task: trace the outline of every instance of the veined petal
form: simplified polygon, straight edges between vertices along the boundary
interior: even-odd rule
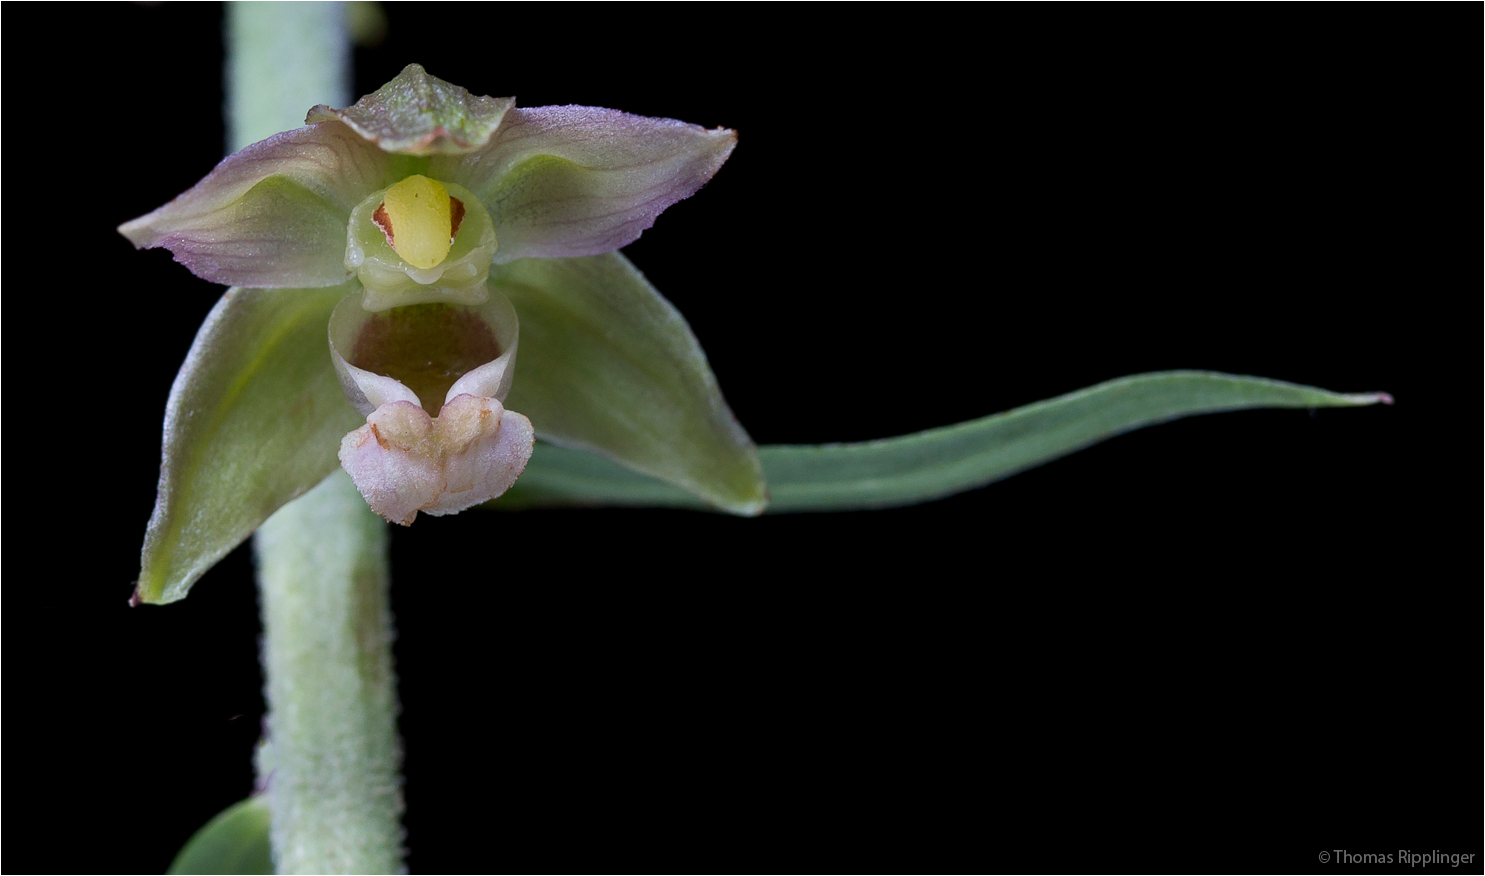
[[[136,599],[161,604],[183,598],[194,581],[251,533],[280,506],[311,488],[336,468],[340,438],[364,420],[345,399],[325,348],[326,326],[337,301],[354,286],[305,289],[229,289],[201,327],[172,388],[166,410],[161,474],[155,508],[146,532]]]
[[[352,209],[369,194],[388,185],[406,171],[407,160],[390,156],[340,122],[330,121],[278,134],[225,158],[199,183],[163,207],[118,228],[138,248],[165,247],[195,274],[213,282],[252,287],[314,287],[340,285],[349,275],[344,263],[347,223]]]
[[[515,99],[472,95],[468,90],[429,75],[420,65],[410,64],[394,79],[350,107],[337,110],[324,105],[315,106],[305,119],[310,124],[335,119],[342,121],[358,134],[387,152],[415,155],[458,154],[473,152],[485,146]]]
[[[494,259],[499,264],[526,257],[575,257],[610,252],[636,240],[665,208],[693,194],[715,174],[736,144],[736,132],[724,129],[711,130],[674,120],[642,117],[608,109],[573,106],[510,109],[488,146],[472,155],[434,157],[429,175],[463,185],[482,199],[493,218],[499,246]]]
[[[620,253],[610,253],[581,259],[527,259],[492,269],[490,284],[510,297],[521,320],[521,362],[507,403],[531,417],[540,438],[570,447],[597,451],[633,469],[663,479],[735,514],[761,513],[768,499],[755,445],[728,409],[700,346],[683,318]]]

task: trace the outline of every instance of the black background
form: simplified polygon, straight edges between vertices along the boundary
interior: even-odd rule
[[[1481,873],[1481,598],[1473,496],[1480,296],[1478,6],[605,7],[391,6],[389,37],[356,55],[358,95],[415,61],[478,94],[517,95],[523,106],[578,102],[738,129],[741,144],[715,180],[625,251],[689,319],[737,416],[759,443],[862,440],[961,421],[1137,371],[1198,367],[1397,396],[1391,409],[1250,412],[1192,419],[1129,435],[985,489],[908,510],[740,519],[685,512],[621,510],[466,513],[392,534],[410,864],[415,871],[555,870],[1274,871],[1363,869],[1317,862],[1320,850],[1473,852]],[[112,229],[189,187],[222,155],[219,6],[8,7],[5,132],[9,582],[5,607],[5,870],[159,872],[194,829],[251,789],[250,753],[263,714],[251,556],[240,548],[171,607],[126,608],[153,497],[164,399],[196,328],[221,292],[156,251],[137,253]],[[45,62],[20,52],[46,33]]]

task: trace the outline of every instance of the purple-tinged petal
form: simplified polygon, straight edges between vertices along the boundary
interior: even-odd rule
[[[736,133],[725,129],[712,130],[673,120],[636,116],[609,109],[575,106],[510,109],[486,149],[470,155],[434,157],[429,175],[463,185],[481,198],[494,221],[498,247],[494,260],[499,265],[524,257],[585,257],[614,250],[634,241],[666,207],[693,194],[714,175],[736,145]]]
[[[224,159],[198,184],[163,207],[118,228],[138,248],[165,247],[197,276],[219,283],[262,288],[330,286],[345,282],[349,275],[344,263],[347,224],[352,209],[369,194],[393,182],[395,160],[336,120],[282,133],[250,146]]]
[[[311,124],[334,119],[342,121],[358,134],[387,152],[415,155],[459,154],[477,151],[486,145],[505,114],[514,104],[514,99],[472,95],[468,90],[429,75],[419,64],[407,65],[396,78],[347,109],[333,109],[322,104],[309,111],[306,121]]]

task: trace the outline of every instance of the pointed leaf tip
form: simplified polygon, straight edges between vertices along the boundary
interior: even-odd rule
[[[764,446],[758,450],[771,494],[768,513],[884,508],[925,502],[985,485],[1126,432],[1186,416],[1244,409],[1345,407],[1392,403],[1388,393],[1347,394],[1263,378],[1194,371],[1170,371],[1128,376],[976,420],[907,435],[853,444]],[[512,508],[561,505],[705,508],[696,495],[589,453],[540,444],[517,485],[489,507]]]

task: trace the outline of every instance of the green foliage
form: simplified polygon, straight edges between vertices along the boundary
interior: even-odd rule
[[[275,872],[271,859],[269,833],[271,816],[267,800],[260,796],[254,796],[231,806],[216,816],[192,836],[182,848],[167,870],[167,874],[271,874]]]
[[[1195,371],[1170,371],[1126,377],[980,419],[905,436],[851,444],[764,446],[759,451],[770,493],[768,512],[845,510],[909,505],[979,487],[1128,431],[1190,415],[1264,407],[1310,408],[1367,405],[1391,400],[1383,394],[1343,394],[1274,380]],[[505,508],[559,505],[614,505],[707,508],[694,494],[637,473],[593,454],[540,444],[517,485],[486,507]]]

